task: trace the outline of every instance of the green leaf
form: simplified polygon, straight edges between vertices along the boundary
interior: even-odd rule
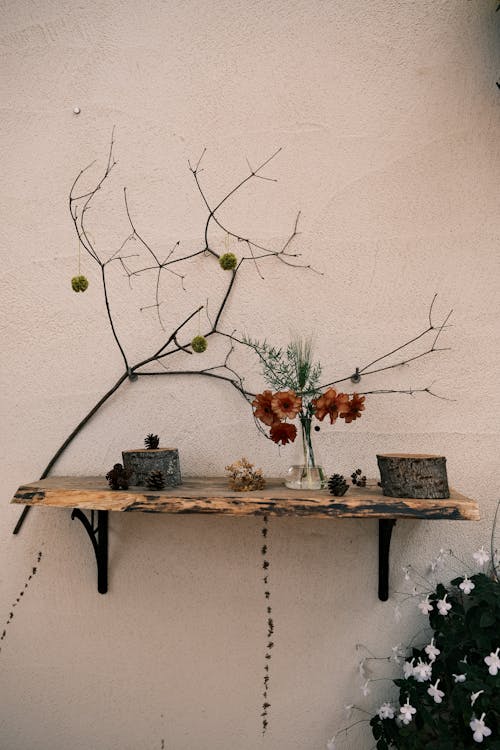
[[[496,619],[494,615],[491,611],[486,611],[481,614],[479,624],[481,628],[486,628],[491,626],[495,624]]]

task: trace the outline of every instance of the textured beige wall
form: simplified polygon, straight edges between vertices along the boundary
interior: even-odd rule
[[[76,245],[66,203],[69,186],[79,169],[93,159],[104,159],[112,124],[116,124],[117,173],[92,210],[91,229],[100,245],[111,247],[124,228],[119,192],[127,184],[138,227],[163,253],[179,238],[187,249],[200,247],[205,213],[186,165],[207,146],[203,182],[214,200],[246,172],[245,155],[255,164],[279,146],[285,147],[268,172],[280,182],[255,182],[228,206],[223,218],[264,243],[283,242],[299,208],[303,216],[297,247],[325,276],[266,265],[262,282],[249,264],[224,323],[283,344],[292,330],[317,332],[318,354],[328,375],[342,375],[421,329],[434,292],[438,316],[454,307],[453,326],[442,339],[452,350],[362,385],[386,388],[433,386],[455,401],[389,396],[372,398],[360,423],[321,431],[318,441],[328,471],[350,472],[357,464],[373,475],[377,450],[440,451],[447,455],[451,484],[480,500],[482,524],[399,522],[393,544],[393,589],[403,589],[403,562],[423,566],[439,547],[452,545],[465,555],[488,536],[498,488],[499,429],[499,139],[498,127],[499,19],[494,2],[323,1],[319,0],[91,2],[5,0],[2,4],[2,188],[1,192],[2,470],[0,617],[5,619],[40,549],[44,559],[0,646],[0,747],[4,750],[161,750],[225,749],[319,750],[342,721],[342,705],[359,697],[355,645],[360,640],[382,653],[412,632],[412,626],[393,622],[393,604],[376,600],[376,523],[272,520],[270,535],[276,642],[272,664],[271,731],[260,739],[259,708],[265,637],[258,520],[123,515],[111,518],[109,595],[97,596],[90,546],[81,529],[59,510],[32,512],[19,538],[10,534],[20,511],[7,504],[18,484],[37,477],[58,445],[121,371],[121,362],[105,323],[97,269],[83,262],[92,285],[85,295],[73,295],[68,283],[76,268]],[[221,383],[152,378],[123,388],[84,431],[57,466],[57,473],[101,473],[151,429],[180,447],[184,473],[220,474],[225,464],[245,453],[268,473],[283,473],[291,458],[258,435],[244,401]],[[137,312],[143,288],[130,297],[122,279],[113,286],[113,300],[127,345],[138,357],[154,332],[151,318]],[[199,263],[184,295],[173,285],[167,320],[206,297],[216,276]],[[367,736],[350,741],[352,748],[372,747]],[[248,360],[245,366],[258,386],[257,370]]]

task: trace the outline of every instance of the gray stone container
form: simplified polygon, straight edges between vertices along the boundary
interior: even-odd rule
[[[161,471],[165,479],[165,487],[175,487],[181,484],[181,477],[179,455],[178,449],[172,448],[160,448],[156,449],[140,449],[124,451],[122,453],[124,468],[131,471],[130,484],[137,486],[146,486],[148,475],[153,471]]]

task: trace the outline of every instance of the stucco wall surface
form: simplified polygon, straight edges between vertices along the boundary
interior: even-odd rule
[[[67,205],[68,190],[79,170],[96,159],[85,178],[91,186],[102,172],[114,124],[117,165],[89,211],[88,228],[104,256],[114,253],[129,231],[121,195],[126,185],[137,230],[165,257],[177,240],[186,252],[200,250],[207,213],[187,165],[206,148],[200,180],[210,201],[216,203],[258,163],[283,148],[263,174],[278,181],[253,180],[222,207],[221,220],[267,247],[285,242],[301,210],[300,235],[293,241],[302,261],[323,273],[292,269],[272,259],[245,265],[222,319],[223,326],[282,346],[293,332],[316,334],[316,351],[328,380],[344,376],[425,329],[431,298],[437,323],[453,308],[453,318],[439,341],[446,350],[362,381],[362,390],[432,387],[448,401],[422,394],[370,396],[362,420],[321,430],[315,441],[328,471],[348,474],[358,466],[375,477],[377,451],[445,453],[451,485],[480,501],[481,523],[401,521],[396,528],[392,553],[392,590],[405,590],[403,563],[424,570],[438,549],[452,547],[465,558],[488,539],[499,489],[499,163],[499,21],[495,2],[288,0],[97,1],[3,0],[0,42],[2,111],[0,222],[2,465],[0,520],[0,632],[14,611],[0,646],[0,750],[256,750],[320,750],[344,720],[343,705],[360,701],[357,642],[383,654],[420,628],[415,612],[394,621],[395,598],[384,604],[376,599],[376,522],[271,519],[269,540],[275,639],[271,671],[269,731],[260,737],[260,712],[266,629],[259,520],[115,514],[110,521],[110,593],[98,596],[90,543],[68,512],[33,510],[18,538],[11,533],[20,511],[8,503],[19,484],[35,479],[75,425],[120,375],[124,366],[107,324],[98,267],[86,256],[81,266],[91,283],[86,294],[74,295],[69,282],[77,270],[77,244]],[[123,384],[54,467],[57,474],[102,474],[151,430],[179,449],[184,474],[218,475],[226,464],[245,454],[269,475],[282,475],[293,459],[293,446],[279,450],[256,431],[248,405],[231,386],[204,378],[165,377]],[[110,300],[123,344],[134,363],[165,339],[152,310],[151,280],[140,280],[131,288],[117,264],[110,279]],[[164,281],[161,310],[167,332],[208,297],[213,312],[224,288],[219,268],[202,256],[186,267],[185,292],[174,275]],[[255,390],[263,386],[257,362],[246,352],[234,360]],[[364,729],[344,739],[345,748],[370,748],[373,744]],[[206,366],[220,365],[228,346],[222,341],[203,355]],[[43,556],[24,596],[12,610],[40,551]],[[373,707],[390,689],[381,682],[364,704]],[[214,231],[209,241],[223,249],[224,233]],[[185,335],[198,333],[196,319]]]

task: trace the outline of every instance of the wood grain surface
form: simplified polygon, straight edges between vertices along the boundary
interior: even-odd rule
[[[346,495],[336,498],[326,490],[290,490],[283,485],[283,480],[268,479],[264,490],[241,493],[230,490],[226,478],[186,478],[179,487],[155,491],[142,487],[133,487],[128,490],[111,490],[103,478],[74,476],[70,477],[53,477],[20,486],[11,502],[35,506],[70,508],[79,508],[83,510],[136,511],[155,513],[247,515],[260,515],[324,517],[415,518],[462,520],[479,520],[478,503],[451,489],[449,498],[437,500],[384,497],[374,479],[367,488],[351,486]]]

